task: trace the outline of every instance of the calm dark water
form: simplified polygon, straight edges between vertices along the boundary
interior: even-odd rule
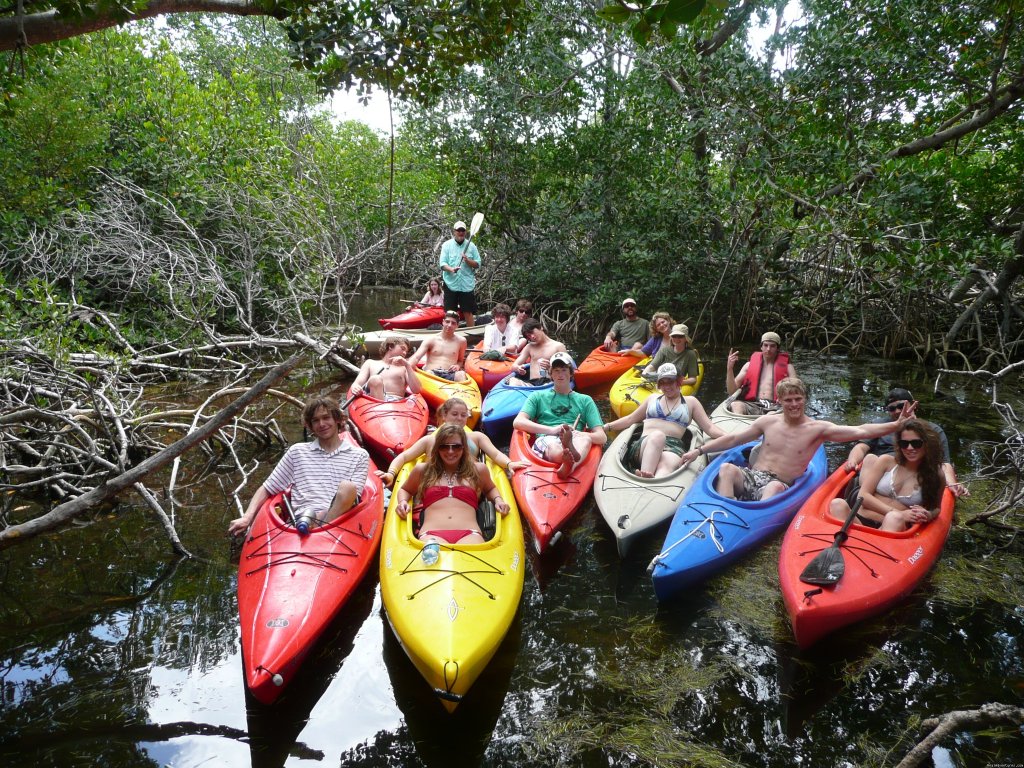
[[[452,717],[435,701],[393,637],[382,612],[378,583],[369,578],[278,706],[264,707],[246,700],[239,652],[235,576],[224,528],[234,514],[225,501],[237,478],[228,473],[179,491],[178,530],[197,559],[176,563],[146,510],[127,505],[49,539],[0,553],[0,755],[7,764],[69,766],[443,766],[593,766],[700,765],[784,766],[893,765],[912,744],[914,719],[996,700],[1021,705],[1024,688],[1021,551],[998,551],[982,532],[956,527],[935,573],[899,609],[802,654],[793,644],[776,583],[777,542],[677,603],[658,606],[645,567],[662,542],[654,535],[622,562],[594,507],[584,509],[563,541],[528,573],[520,615],[484,677]],[[851,423],[882,418],[879,399],[891,382],[906,385],[922,400],[923,415],[945,426],[961,477],[978,470],[1001,426],[979,386],[945,379],[937,395],[929,373],[904,364],[823,356],[812,350],[795,350],[793,363],[812,387],[812,409],[822,417]],[[933,754],[937,766],[977,766],[1019,762],[1024,748],[1020,730],[997,729],[961,738]],[[709,369],[700,397],[709,411],[724,395],[724,350],[702,350]],[[359,301],[356,311],[364,325],[394,310],[404,291]],[[992,487],[976,480],[960,517],[981,510]],[[324,371],[303,391],[340,385]],[[570,345],[581,358],[597,339],[571,339]],[[260,478],[278,458],[271,450],[261,457]],[[845,456],[845,448],[831,448],[832,467]],[[195,396],[164,391],[163,400]],[[282,411],[281,424],[298,417]]]

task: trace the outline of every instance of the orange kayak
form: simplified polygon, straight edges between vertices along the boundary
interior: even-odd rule
[[[263,704],[273,703],[294,676],[306,655],[342,608],[371,567],[375,565],[383,528],[383,496],[380,480],[372,473],[372,463],[360,503],[337,519],[302,536],[282,517],[284,493],[269,498],[259,510],[241,551],[237,589],[243,662],[246,682],[254,697]]]
[[[575,373],[575,384],[577,390],[587,389],[615,381],[637,363],[641,362],[641,358],[631,354],[622,354],[608,352],[599,346],[592,351],[579,365]]]
[[[349,406],[348,413],[353,423],[361,432],[368,451],[374,456],[386,463],[425,434],[429,417],[427,404],[421,395],[411,395],[399,401],[382,401],[364,393],[355,398]]]
[[[470,411],[470,415],[467,425],[472,428],[476,425],[480,417],[482,401],[482,396],[478,385],[473,379],[468,377],[465,381],[455,382],[444,379],[422,369],[417,369],[416,374],[419,378],[421,386],[421,394],[431,408],[436,409],[447,400],[453,397],[458,397],[466,403]]]
[[[850,526],[847,540],[840,545],[846,572],[835,585],[822,587],[800,581],[800,574],[813,558],[832,544],[843,523],[828,514],[829,503],[844,493],[853,474],[841,466],[803,506],[791,523],[782,542],[779,563],[780,583],[786,608],[798,645],[806,649],[824,636],[840,628],[886,611],[910,593],[938,560],[951,527],[955,498],[948,489],[944,492],[938,518],[924,525],[916,524],[904,532],[886,532],[856,523]]]
[[[465,371],[477,384],[482,394],[485,394],[510,373],[515,359],[507,355],[501,360],[482,360],[483,348],[482,340],[466,353]]]
[[[509,454],[512,461],[525,461],[530,466],[516,471],[512,480],[513,491],[521,509],[532,531],[537,552],[541,553],[559,537],[561,528],[573,515],[582,504],[594,483],[601,457],[601,448],[593,446],[583,462],[565,480],[557,476],[557,465],[538,458],[531,448],[531,436],[517,429],[513,433]]]

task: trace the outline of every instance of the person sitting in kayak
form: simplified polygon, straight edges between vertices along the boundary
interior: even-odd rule
[[[646,358],[653,357],[663,345],[667,347],[669,343],[671,329],[676,324],[670,313],[663,311],[658,311],[653,314],[649,323],[649,338],[640,349],[632,348],[629,353],[640,358]]]
[[[913,419],[905,422],[896,437],[896,453],[879,456],[862,470],[859,494],[863,500],[856,522],[886,531],[901,532],[918,523],[923,524],[937,518],[946,481],[942,469],[942,451],[940,437],[923,420]],[[850,514],[850,506],[844,499],[838,498],[831,502],[829,511],[832,516],[844,522]]]
[[[780,351],[781,339],[776,332],[767,332],[762,335],[760,350],[752,354],[750,360],[744,364],[738,374],[733,375],[733,369],[739,358],[739,351],[731,349],[727,359],[726,382],[728,394],[736,397],[729,407],[736,414],[759,415],[778,410],[778,400],[776,392],[776,384],[785,378],[797,378],[796,368],[789,362],[789,354]]]
[[[415,466],[406,481],[398,491],[397,513],[402,520],[408,516],[414,498],[419,503],[423,512],[418,538],[424,542],[469,543],[481,543],[485,540],[478,527],[476,511],[481,496],[492,499],[499,514],[506,515],[510,508],[495,486],[484,464],[474,461],[468,449],[466,432],[460,426],[445,424],[436,431],[434,445],[426,461]]]
[[[639,317],[635,300],[631,298],[625,298],[621,306],[622,318],[616,321],[606,335],[602,347],[606,351],[621,354],[631,354],[633,350],[640,350],[647,341],[649,336],[647,320]]]
[[[895,448],[894,436],[888,435],[871,441],[859,442],[851,449],[845,465],[851,472],[860,468],[866,469],[871,460],[867,457],[893,455]],[[956,471],[951,462],[948,441],[943,429],[932,421],[923,422],[936,433],[941,444],[942,462],[942,470],[947,485],[956,497],[970,496],[968,487],[957,480]],[[887,394],[885,407],[890,419],[894,419],[901,409],[903,404],[913,400],[911,393],[904,387],[892,387]]]
[[[681,386],[692,386],[697,383],[699,374],[699,363],[697,352],[689,346],[690,342],[688,327],[684,324],[677,324],[670,330],[669,345],[662,345],[650,363],[642,372],[642,377],[653,379],[664,363],[672,364],[680,377]]]
[[[307,401],[303,410],[303,424],[316,436],[315,440],[292,445],[254,495],[244,514],[229,523],[228,532],[232,536],[246,533],[263,503],[272,496],[291,487],[291,506],[295,519],[305,516],[318,525],[334,520],[357,504],[368,474],[369,458],[367,451],[341,438],[340,434],[346,423],[346,416],[335,399],[330,397],[314,397]]]
[[[493,360],[504,359],[505,354],[516,354],[519,349],[518,345],[519,339],[518,331],[514,332],[510,324],[511,309],[507,304],[497,303],[492,310],[492,322],[485,327],[483,341],[484,359]]]
[[[471,457],[476,461],[482,461],[481,454],[488,456],[500,467],[508,471],[514,471],[527,466],[526,462],[515,462],[497,448],[486,434],[475,431],[469,434],[467,444]],[[418,439],[413,445],[401,452],[393,458],[385,472],[376,471],[385,486],[390,487],[403,465],[431,452],[436,441],[437,431]],[[438,427],[448,423],[464,429],[470,416],[470,408],[461,398],[453,397],[443,403],[437,410]]]
[[[567,354],[565,345],[561,342],[550,338],[539,320],[532,318],[524,323],[522,329],[523,336],[527,342],[511,368],[520,377],[525,375],[529,365],[529,384],[536,385],[547,381],[550,362],[556,353]],[[513,386],[525,383],[520,379],[513,377],[508,383]]]
[[[509,321],[508,327],[510,334],[518,339],[519,352],[525,346],[527,342],[522,333],[522,328],[525,322],[532,317],[532,311],[533,307],[532,302],[526,299],[521,299],[516,302],[515,310]]]
[[[657,385],[660,392],[649,396],[630,414],[601,426],[607,431],[622,431],[631,425],[643,421],[643,431],[641,440],[632,442],[622,464],[637,467],[635,474],[643,478],[660,477],[670,474],[681,466],[684,447],[683,439],[691,421],[695,421],[708,436],[717,437],[726,433],[713,423],[696,397],[681,395],[682,380],[673,364],[667,361],[657,369]]]
[[[748,468],[726,463],[721,465],[715,488],[721,496],[747,501],[767,499],[788,489],[807,468],[816,450],[826,441],[843,442],[869,439],[901,430],[909,419],[913,418],[917,402],[907,403],[895,422],[854,426],[840,425],[806,416],[807,388],[800,379],[787,377],[778,383],[777,391],[782,413],[758,417],[748,428],[715,438],[683,455],[682,462],[688,464],[701,454],[719,452],[763,437],[753,462]]]
[[[427,290],[422,299],[418,303],[423,306],[440,307],[444,307],[444,297],[440,278],[433,277],[428,281]]]
[[[410,359],[410,363],[414,365],[422,364],[422,367],[437,376],[450,381],[465,381],[468,377],[463,369],[467,346],[466,339],[455,334],[459,320],[458,312],[448,311],[445,315],[440,332],[424,341]]]
[[[543,460],[559,465],[557,475],[564,479],[580,464],[593,445],[602,446],[608,441],[606,432],[600,429],[601,418],[594,400],[588,395],[571,390],[572,372],[577,366],[567,352],[556,352],[550,359],[550,372],[553,388],[532,392],[513,422],[514,428],[537,436],[531,446],[534,453]]]
[[[368,360],[364,362],[350,390],[351,395],[366,394],[378,400],[393,402],[404,399],[409,393],[415,394],[421,391],[421,384],[415,375],[413,366],[407,358],[409,351],[409,342],[400,336],[392,336],[385,339],[381,347],[381,361]]]

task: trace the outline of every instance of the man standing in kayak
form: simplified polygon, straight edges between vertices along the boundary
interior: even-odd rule
[[[752,353],[750,360],[742,366],[738,374],[733,375],[733,369],[739,358],[739,351],[731,349],[727,361],[726,382],[728,394],[736,397],[729,407],[735,414],[762,415],[777,408],[776,384],[785,378],[796,378],[797,374],[795,368],[789,362],[789,354],[780,351],[781,339],[776,332],[765,332],[761,339],[760,351]]]
[[[481,263],[481,257],[475,243],[466,242],[466,223],[457,220],[453,226],[453,237],[445,242],[442,246],[439,259],[444,281],[444,306],[447,311],[461,312],[467,326],[472,326],[475,322],[476,303],[475,294],[476,272]]]
[[[410,365],[415,366],[423,359],[423,368],[436,376],[452,381],[465,381],[467,377],[464,367],[467,345],[466,339],[455,334],[458,323],[458,313],[450,310],[445,313],[440,332],[424,341],[417,350],[409,359]]]
[[[778,399],[783,412],[759,417],[746,429],[715,438],[682,455],[682,464],[686,465],[702,454],[719,452],[761,438],[753,463],[748,468],[726,463],[721,466],[715,488],[722,496],[746,501],[765,500],[788,489],[807,468],[816,450],[826,441],[847,442],[870,439],[897,432],[914,414],[917,402],[906,402],[897,418],[890,422],[849,426],[815,419],[805,414],[807,388],[799,378],[784,378],[777,386]]]
[[[571,390],[572,372],[576,366],[569,354],[563,351],[551,355],[549,373],[554,388],[533,392],[512,424],[515,428],[536,436],[531,448],[538,457],[559,466],[556,474],[561,478],[566,478],[588,453],[593,445],[601,446],[607,442],[607,434],[601,429],[602,421],[595,402],[590,396]]]
[[[263,503],[272,496],[291,487],[291,505],[296,521],[305,515],[312,527],[335,519],[355,505],[364,487],[369,467],[369,456],[365,450],[341,438],[340,433],[345,428],[346,418],[336,400],[330,397],[314,397],[307,401],[303,410],[303,423],[317,438],[313,441],[292,445],[252,498],[244,514],[229,523],[228,533],[233,535],[245,534]]]

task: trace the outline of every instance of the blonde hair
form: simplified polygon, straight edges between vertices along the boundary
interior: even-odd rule
[[[649,335],[652,336],[658,335],[656,329],[655,324],[658,319],[664,319],[668,321],[670,331],[675,324],[676,324],[673,318],[668,312],[662,311],[657,311],[652,316],[649,322]]]

